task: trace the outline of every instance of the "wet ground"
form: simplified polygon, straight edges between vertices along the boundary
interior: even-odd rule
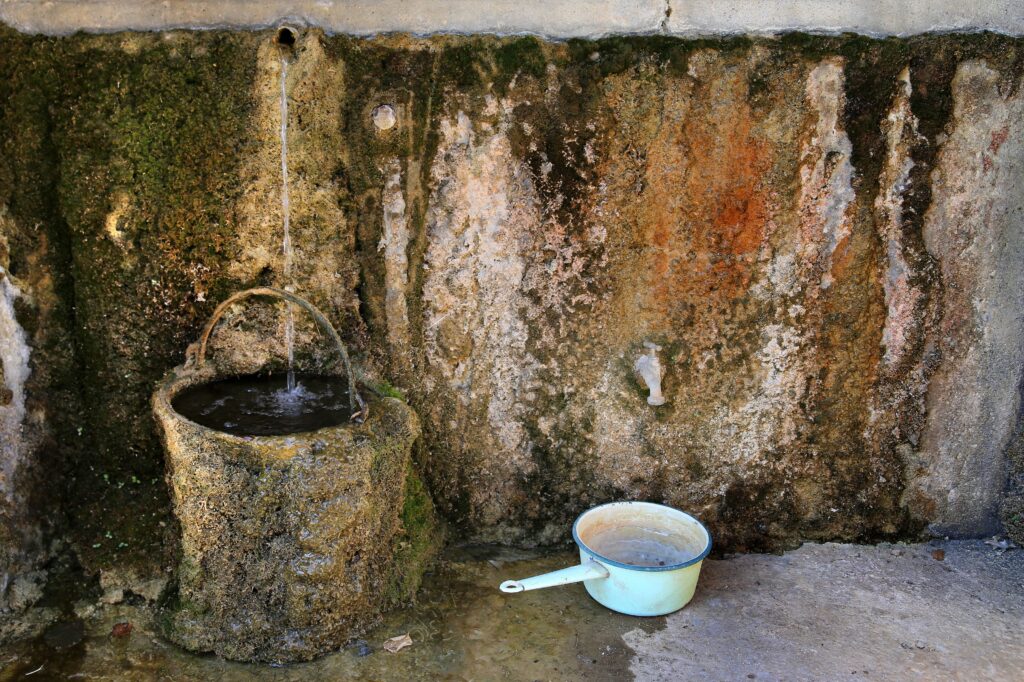
[[[561,567],[575,560],[572,553],[541,554],[489,548],[455,548],[427,579],[416,606],[389,614],[379,627],[337,653],[311,663],[281,667],[241,664],[186,653],[157,636],[149,607],[124,603],[96,607],[78,602],[84,621],[67,616],[37,639],[0,649],[0,679],[155,680],[480,680],[734,680],[909,679],[1020,680],[1024,664],[1024,550],[1003,551],[979,541],[907,545],[809,545],[784,555],[749,555],[707,562],[693,603],[670,617],[641,619],[611,613],[593,602],[579,585],[513,595],[498,593],[499,582]],[[407,633],[414,643],[394,654],[383,649],[385,640]]]
[[[451,550],[444,561],[427,577],[414,607],[389,613],[379,627],[336,654],[305,664],[277,667],[232,663],[209,656],[194,656],[159,638],[148,607],[123,604],[102,607],[86,620],[85,635],[78,643],[58,649],[44,637],[8,648],[0,657],[0,680],[14,680],[43,667],[28,679],[223,681],[260,679],[284,682],[295,680],[510,680],[628,679],[632,651],[623,643],[622,634],[638,627],[649,632],[664,626],[664,619],[638,619],[609,612],[593,602],[579,585],[512,596],[503,595],[496,588],[501,581],[565,567],[579,557],[566,552],[540,553],[493,548],[470,547]],[[408,633],[414,644],[394,654],[381,646],[386,639]],[[112,635],[117,623],[132,623],[130,635]]]

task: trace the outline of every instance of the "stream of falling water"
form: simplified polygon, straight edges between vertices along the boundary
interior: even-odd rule
[[[281,198],[283,221],[283,271],[286,290],[290,290],[292,255],[292,248],[290,234],[290,205],[288,181],[287,140],[288,112],[286,82],[288,66],[287,59],[281,58],[280,103],[281,124],[280,128],[282,181]],[[296,388],[294,365],[294,317],[292,304],[286,302],[287,315],[285,333],[288,362],[287,381],[288,392],[294,392]]]

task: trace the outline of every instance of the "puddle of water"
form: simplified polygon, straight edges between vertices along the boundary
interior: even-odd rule
[[[630,680],[628,667],[633,651],[623,643],[622,634],[638,628],[650,632],[664,627],[664,618],[634,618],[606,610],[588,597],[581,584],[503,596],[496,588],[502,581],[541,573],[577,563],[578,554],[566,552],[544,554],[491,548],[473,547],[451,549],[435,571],[426,577],[416,604],[387,614],[380,625],[336,653],[312,662],[281,667],[228,662],[214,657],[191,654],[159,638],[150,609],[121,604],[104,609],[86,624],[86,638],[69,649],[56,650],[40,640],[20,643],[1,651],[0,665],[6,664],[0,679],[17,679],[42,664],[53,679],[175,680],[184,682],[214,680],[271,680],[283,682],[317,679],[379,680],[386,679],[437,680]],[[385,639],[407,633],[413,638],[413,646],[392,654],[381,648]],[[118,622],[132,622],[131,635],[117,638],[110,633]]]

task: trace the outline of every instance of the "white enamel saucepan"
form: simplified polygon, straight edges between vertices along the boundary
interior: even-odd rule
[[[512,593],[568,584],[582,581],[587,591],[597,602],[615,611],[636,616],[652,616],[668,614],[685,606],[694,594],[702,562],[711,550],[711,537],[706,528],[695,518],[671,507],[645,502],[615,502],[592,508],[579,516],[573,526],[573,537],[580,550],[580,565],[525,579],[505,581],[500,586],[501,592]]]

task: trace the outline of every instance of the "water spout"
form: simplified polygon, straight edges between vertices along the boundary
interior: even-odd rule
[[[661,347],[653,343],[645,341],[643,345],[646,349],[646,353],[638,357],[634,364],[634,371],[642,378],[649,388],[650,394],[647,399],[648,404],[654,406],[664,405],[666,401],[662,393],[661,382],[664,374],[664,370],[657,355]]]

